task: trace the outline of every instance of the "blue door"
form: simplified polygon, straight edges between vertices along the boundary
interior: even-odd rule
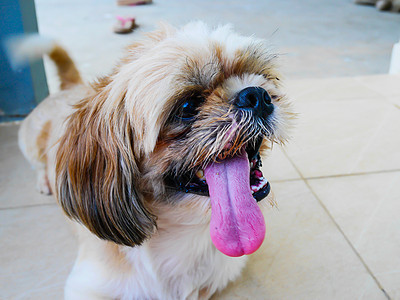
[[[22,119],[42,100],[48,95],[48,90],[42,61],[32,63],[28,66],[14,70],[9,63],[4,46],[4,42],[7,37],[14,35],[20,35],[24,33],[28,33],[37,32],[37,27],[35,9],[33,0],[0,0],[0,18],[1,22],[0,31],[0,122]]]

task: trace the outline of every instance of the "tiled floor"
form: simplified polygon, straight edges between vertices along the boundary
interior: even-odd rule
[[[264,174],[268,174],[279,206],[267,212],[267,239],[261,249],[251,256],[250,262],[242,277],[212,299],[400,299],[400,156],[397,149],[400,145],[400,109],[397,104],[400,97],[400,76],[381,75],[364,77],[291,81],[287,83],[288,94],[293,98],[299,117],[292,141],[284,148],[276,147],[264,164]],[[0,226],[0,299],[62,299],[62,287],[76,254],[76,241],[66,221],[52,197],[41,196],[34,191],[34,175],[18,150],[16,140],[18,125],[0,126]]]

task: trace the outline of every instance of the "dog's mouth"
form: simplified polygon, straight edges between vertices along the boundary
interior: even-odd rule
[[[210,236],[216,248],[226,255],[235,257],[253,253],[261,246],[265,235],[265,225],[263,216],[257,202],[265,198],[270,193],[270,185],[263,175],[260,169],[262,164],[259,151],[262,141],[260,137],[253,146],[247,146],[237,151],[235,155],[210,163],[204,169],[200,169],[175,177],[169,175],[166,179],[166,183],[169,188],[180,190],[185,192],[198,194],[210,197],[211,207]]]
[[[258,139],[254,146],[250,146],[244,147],[249,161],[250,169],[249,180],[250,178],[250,188],[254,199],[258,202],[267,197],[270,192],[270,184],[263,174],[260,168],[262,167],[262,162],[259,151],[263,139]],[[182,192],[196,194],[204,196],[210,196],[209,189],[205,176],[204,169],[200,169],[189,171],[179,176],[169,175],[165,179],[167,187],[170,189],[184,191]]]

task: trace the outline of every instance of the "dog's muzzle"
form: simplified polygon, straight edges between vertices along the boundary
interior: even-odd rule
[[[270,185],[260,169],[261,165],[260,149],[265,135],[262,130],[274,111],[274,106],[267,91],[260,87],[247,87],[235,95],[231,102],[238,112],[236,120],[232,120],[235,135],[231,138],[229,131],[224,135],[228,137],[226,143],[221,143],[222,147],[231,151],[226,154],[217,153],[203,166],[178,174],[168,174],[165,178],[166,188],[174,190],[178,190],[210,197],[211,212],[210,229],[210,236],[216,248],[226,255],[235,257],[252,253],[259,248],[265,238],[265,224],[261,210],[257,203],[267,197],[270,192]]]
[[[247,87],[236,94],[231,103],[240,111],[249,111],[254,118],[267,122],[268,117],[274,112],[274,104],[272,104],[271,98],[267,91],[260,87]],[[263,176],[261,170],[262,163],[259,151],[264,137],[259,135],[251,142],[247,143],[243,149],[247,154],[250,165],[250,187],[252,191],[254,199],[258,202],[264,199],[270,193],[270,184]],[[203,169],[196,168],[178,175],[174,174],[166,174],[165,179],[166,186],[170,190],[179,190],[188,193],[192,193],[210,197],[209,188],[206,182]]]

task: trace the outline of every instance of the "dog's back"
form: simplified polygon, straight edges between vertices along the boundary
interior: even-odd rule
[[[91,91],[90,87],[84,85],[79,72],[74,63],[66,51],[60,46],[52,40],[38,36],[31,36],[20,39],[14,43],[13,51],[15,55],[15,59],[20,62],[22,61],[36,59],[43,55],[47,54],[56,65],[60,81],[60,87],[61,91],[49,96],[36,107],[25,119],[22,123],[19,132],[19,145],[22,152],[26,158],[37,172],[37,189],[42,193],[47,194],[51,194],[51,189],[47,174],[47,168],[48,164],[47,151],[57,140],[55,133],[61,131],[64,122],[72,110],[72,106],[82,99],[86,97]]]

